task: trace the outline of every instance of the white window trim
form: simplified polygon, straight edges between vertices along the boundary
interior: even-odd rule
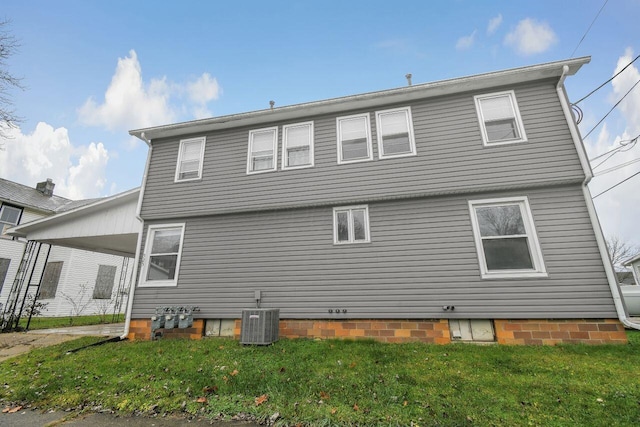
[[[474,96],[475,103],[484,146],[494,146],[518,143],[527,142],[527,137],[520,113],[514,90],[507,91],[478,95]],[[485,122],[480,101],[484,99],[503,96],[508,94],[514,113],[516,124],[520,133],[520,138],[518,139],[494,142],[488,141],[488,136],[486,130]]]
[[[10,222],[0,221],[0,238],[3,239],[13,240],[15,237],[5,234],[6,230],[16,226],[20,223],[25,209],[14,206],[6,204],[0,204],[0,219],[2,212],[6,209],[14,209],[18,211],[18,216],[17,220],[15,224]]]
[[[380,111],[376,111],[376,126],[378,150],[378,157],[381,159],[395,158],[399,157],[414,156],[417,154],[415,140],[411,108],[409,107],[404,107],[402,108],[398,108]],[[405,112],[405,116],[407,123],[411,151],[407,153],[391,154],[388,155],[384,153],[384,148],[382,130],[382,123],[381,116],[385,114],[394,113],[398,112]]]
[[[374,160],[373,159],[373,150],[371,134],[370,114],[368,113],[339,117],[336,118],[337,144],[337,164],[347,164]],[[365,118],[366,124],[365,128],[366,130],[368,157],[360,159],[346,160],[342,159],[342,149],[341,120],[355,119],[356,118]]]
[[[179,151],[178,156],[175,175],[174,182],[183,182],[200,180],[202,179],[202,175],[204,159],[204,155],[206,143],[206,137],[198,137],[196,138],[191,138],[180,141]],[[180,172],[180,166],[182,161],[183,153],[183,148],[186,143],[194,142],[197,141],[201,141],[200,162],[199,160],[198,176],[193,178],[179,179]]]
[[[307,122],[285,125],[282,128],[282,136],[283,140],[282,145],[282,149],[281,170],[300,169],[314,167],[314,122],[312,121]],[[296,165],[292,166],[286,165],[287,157],[287,142],[288,144],[287,130],[290,128],[302,127],[307,125],[309,133],[309,155],[310,163],[306,165]]]
[[[175,223],[171,224],[163,224],[151,225],[148,227],[146,239],[145,250],[143,257],[143,264],[141,272],[139,287],[175,287],[177,284],[181,262],[181,258],[183,250],[183,243],[185,231],[185,223]],[[175,228],[180,228],[181,230],[180,245],[176,262],[176,269],[174,279],[170,280],[158,280],[148,281],[147,278],[150,262],[152,238],[155,230],[169,229],[173,229]]]
[[[251,130],[249,133],[248,149],[247,162],[247,174],[253,174],[266,173],[270,172],[277,171],[277,164],[278,152],[277,148],[278,142],[278,126],[274,127]],[[273,156],[273,165],[271,169],[269,169],[254,171],[252,169],[252,152],[253,138],[254,134],[268,131],[273,131],[274,135],[272,144]]]
[[[371,243],[370,232],[370,227],[368,205],[358,205],[354,206],[342,206],[333,208],[333,225],[334,245],[347,245],[367,243]],[[364,216],[365,222],[365,240],[353,241],[353,222],[352,211],[354,210],[364,210],[365,212]],[[338,228],[337,213],[347,211],[349,215],[349,241],[338,241]]]
[[[470,215],[481,273],[482,279],[536,278],[547,277],[547,274],[530,207],[527,196],[522,197],[514,197],[490,199],[478,200],[472,200],[468,202],[469,206]],[[483,207],[509,205],[518,204],[520,207],[530,253],[533,265],[533,269],[506,270],[495,271],[488,271],[479,226],[475,209],[477,207]]]

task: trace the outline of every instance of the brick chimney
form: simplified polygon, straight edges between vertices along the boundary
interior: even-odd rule
[[[53,183],[51,178],[47,178],[47,180],[43,182],[37,183],[36,188],[36,190],[48,197],[52,197],[55,185],[54,183]]]

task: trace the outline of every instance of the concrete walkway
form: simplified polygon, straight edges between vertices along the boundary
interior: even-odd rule
[[[122,335],[124,330],[124,323],[119,323],[115,324],[108,324],[37,330],[25,332],[5,333],[0,333],[0,362],[5,360],[28,352],[36,348],[40,348],[59,344],[63,342],[79,338],[81,336],[97,336],[114,337]]]

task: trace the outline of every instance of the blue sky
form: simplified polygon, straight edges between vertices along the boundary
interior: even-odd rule
[[[566,82],[570,99],[574,102],[611,77],[620,68],[640,53],[637,19],[640,15],[640,0],[609,0],[582,42],[578,44],[606,1],[402,1],[321,1],[275,2],[58,1],[4,2],[0,17],[12,21],[8,29],[21,43],[20,51],[8,62],[10,72],[23,78],[25,90],[12,92],[16,112],[24,119],[0,152],[0,177],[31,185],[48,177],[55,179],[57,194],[73,198],[100,197],[140,186],[148,147],[128,135],[130,129],[268,108],[270,99],[278,106],[405,86],[405,73],[412,73],[414,84],[588,55],[593,61]],[[595,199],[604,231],[640,245],[640,175]],[[585,141],[590,158],[616,147],[619,142],[640,135],[640,87],[636,88]],[[640,59],[617,79],[580,104],[585,116],[580,126],[584,136],[640,77]],[[640,170],[640,161],[595,178],[589,186],[595,195]],[[600,171],[640,158],[640,143],[614,156],[595,170]]]

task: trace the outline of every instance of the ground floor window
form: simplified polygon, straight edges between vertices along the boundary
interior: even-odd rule
[[[515,197],[498,199],[469,201],[471,217],[482,277],[487,278],[532,277],[547,276],[527,197]]]
[[[334,244],[365,243],[370,241],[369,224],[368,206],[350,206],[348,207],[342,207],[334,208]]]
[[[99,265],[96,281],[93,294],[93,299],[111,299],[115,278],[117,266]]]
[[[149,227],[148,231],[144,257],[143,274],[140,286],[176,286],[177,280],[184,234],[184,224],[171,224],[169,225],[153,225]]]
[[[39,295],[39,299],[51,299],[55,298],[58,286],[63,265],[62,260],[57,262],[49,262],[46,264],[42,279],[40,286]]]

